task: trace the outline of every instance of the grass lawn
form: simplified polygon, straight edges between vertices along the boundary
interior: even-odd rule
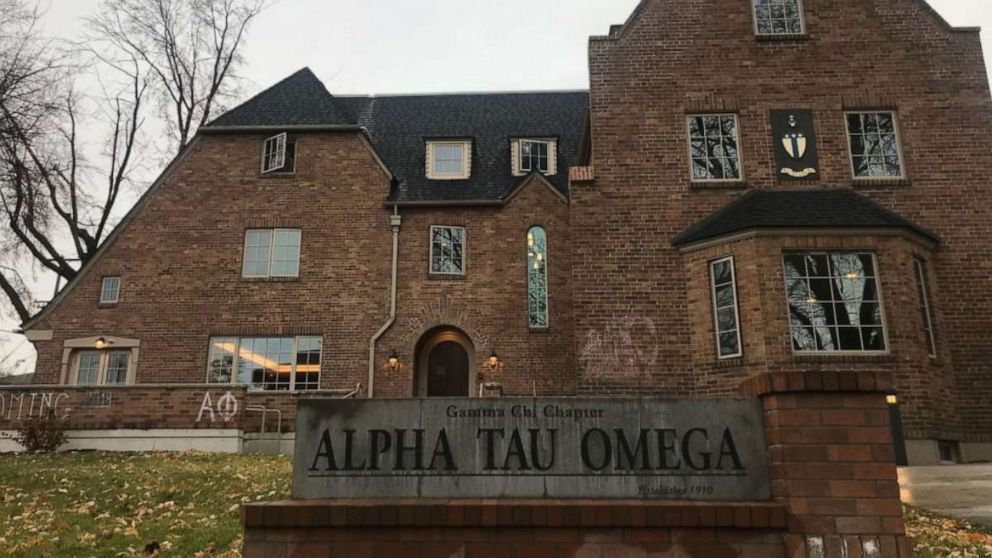
[[[292,466],[289,458],[251,455],[66,453],[54,455],[0,455],[0,557],[108,557],[142,555],[146,545],[155,540],[162,548],[160,556],[237,558],[240,554],[241,536],[238,509],[243,502],[288,498]],[[906,507],[907,527],[920,558],[992,558],[992,530]]]
[[[65,453],[54,455],[0,455],[0,557],[106,557],[143,555],[146,545],[155,540],[161,545],[163,557],[240,557],[241,535],[238,506],[243,502],[288,498],[291,481],[291,462],[290,458],[248,455]]]

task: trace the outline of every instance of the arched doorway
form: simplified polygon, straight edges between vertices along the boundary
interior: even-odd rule
[[[417,348],[417,368],[415,392],[419,397],[467,397],[472,395],[476,382],[474,370],[474,347],[466,334],[454,328],[439,328],[429,332],[422,337]]]

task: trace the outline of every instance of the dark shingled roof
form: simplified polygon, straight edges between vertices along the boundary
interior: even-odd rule
[[[751,190],[680,234],[672,242],[676,247],[751,229],[788,228],[900,228],[912,231],[935,242],[941,240],[935,233],[917,225],[851,189],[813,189],[807,190]]]
[[[530,137],[558,138],[557,174],[546,178],[562,194],[568,196],[568,168],[579,163],[588,106],[588,92],[553,92],[454,94],[367,97],[332,97],[309,69],[304,69],[215,120],[207,128],[234,127],[323,126],[356,125],[366,129],[374,146],[397,180],[388,201],[401,203],[502,202],[527,178],[511,175],[510,139]],[[472,139],[473,145],[471,177],[467,180],[439,181],[426,179],[426,139]]]
[[[304,68],[212,121],[207,127],[308,126],[322,126],[355,124],[340,109],[335,100],[309,68]]]

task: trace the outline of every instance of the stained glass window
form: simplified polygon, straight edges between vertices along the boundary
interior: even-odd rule
[[[739,319],[739,308],[737,296],[735,271],[733,257],[728,257],[710,263],[711,284],[716,337],[718,354],[721,359],[741,356],[742,352]]]
[[[754,0],[755,24],[758,35],[787,35],[800,34],[804,33],[803,24],[801,0]]]
[[[547,245],[547,236],[545,230],[540,227],[534,227],[529,230],[527,235],[528,271],[528,307],[529,325],[533,328],[547,328],[549,324],[548,307],[547,265],[548,258]]]
[[[895,116],[893,112],[851,112],[846,115],[847,128],[854,176],[858,178],[898,178],[903,176],[901,158]]]
[[[432,274],[453,275],[461,275],[465,272],[464,267],[463,254],[465,239],[465,229],[461,227],[433,226],[431,230],[430,268]]]
[[[693,115],[688,117],[688,124],[690,147],[692,162],[692,179],[698,181],[735,181],[741,179],[737,119],[735,114]]]
[[[886,350],[881,302],[874,258],[870,253],[831,252],[827,253],[789,253],[784,256],[784,266],[789,317],[794,350],[801,352],[882,351]]]

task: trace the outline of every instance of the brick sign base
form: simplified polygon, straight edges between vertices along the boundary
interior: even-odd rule
[[[730,503],[627,500],[439,500],[435,499],[295,501],[246,505],[241,512],[245,531],[244,557],[302,558],[375,557],[513,558],[524,557],[575,558],[647,557],[658,558],[912,558],[912,546],[905,534],[885,396],[893,392],[891,377],[885,373],[769,373],[749,379],[742,387],[742,393],[762,400],[770,469],[772,501]]]

